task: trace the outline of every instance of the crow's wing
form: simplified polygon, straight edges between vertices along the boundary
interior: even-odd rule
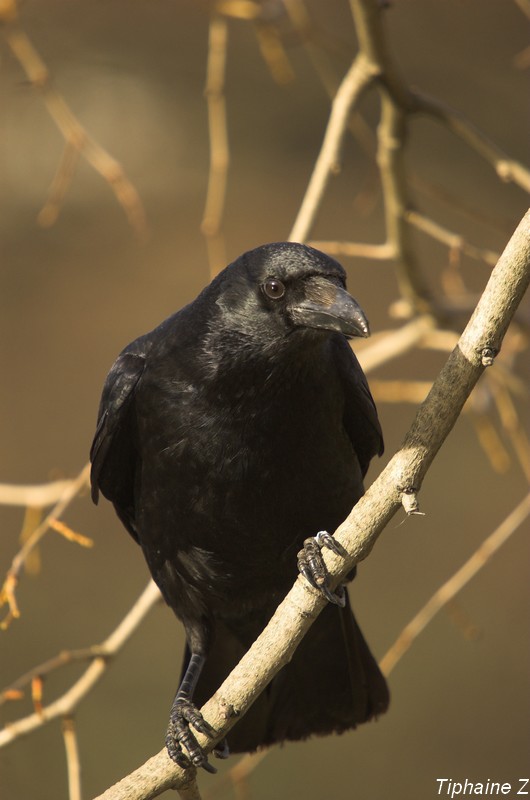
[[[100,490],[113,503],[120,518],[133,537],[138,540],[135,519],[134,496],[135,475],[138,456],[135,443],[134,396],[146,364],[145,351],[138,340],[122,352],[110,370],[105,383],[100,404],[97,427],[90,453],[92,498],[97,504]]]
[[[343,384],[345,395],[344,425],[354,449],[358,457],[363,476],[366,474],[371,459],[376,455],[382,455],[384,449],[383,436],[377,413],[376,407],[368,386],[367,380],[355,355],[345,338],[337,335],[334,339],[335,354],[339,371]]]

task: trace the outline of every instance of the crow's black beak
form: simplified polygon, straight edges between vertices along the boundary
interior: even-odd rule
[[[304,297],[294,302],[289,311],[292,322],[297,326],[322,329],[341,333],[347,337],[368,337],[370,334],[368,322],[361,308],[348,292],[336,283],[320,276],[314,276],[307,281],[305,285]]]

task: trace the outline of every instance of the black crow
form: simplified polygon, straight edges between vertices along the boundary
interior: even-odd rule
[[[334,531],[363,493],[363,480],[371,459],[384,448],[376,409],[364,375],[346,339],[370,334],[363,311],[345,289],[345,271],[335,260],[308,246],[287,242],[264,245],[242,255],[219,274],[196,300],[126,347],[111,368],[104,387],[92,452],[92,496],[96,503],[100,492],[112,502],[121,521],[142,549],[152,575],[167,602],[185,626],[187,645],[181,682],[172,707],[166,743],[170,756],[183,767],[192,763],[213,771],[191,729],[213,732],[197,709],[214,693],[264,627],[295,580],[297,568],[331,600],[315,622],[291,659],[227,737],[232,752],[244,752],[277,742],[347,730],[387,710],[388,688],[354,619],[345,590],[330,592],[319,548],[334,547],[334,539],[325,531]],[[227,754],[226,742],[215,754]]]

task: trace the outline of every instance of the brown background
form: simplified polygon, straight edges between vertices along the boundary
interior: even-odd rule
[[[87,460],[103,377],[122,346],[192,298],[208,279],[206,248],[199,228],[205,194],[208,163],[207,117],[203,96],[208,20],[206,4],[180,0],[83,2],[75,0],[26,0],[21,21],[55,77],[55,83],[89,131],[121,161],[142,196],[152,229],[148,244],[137,243],[107,185],[82,163],[56,226],[41,230],[35,222],[61,151],[61,141],[42,104],[9,54],[2,60],[0,142],[1,310],[0,481],[27,483],[76,474]],[[458,610],[478,634],[469,640],[445,612],[432,623],[391,676],[392,706],[388,716],[351,734],[276,748],[251,777],[252,798],[420,800],[437,796],[436,778],[515,781],[528,773],[528,560],[524,534],[519,531],[458,599]],[[420,496],[425,517],[394,520],[361,570],[352,592],[356,613],[376,655],[382,655],[412,615],[463,562],[524,494],[525,484],[517,465],[501,476],[490,470],[468,420],[462,419],[432,468]],[[289,48],[297,82],[280,89],[270,78],[248,23],[230,23],[230,49],[227,93],[232,159],[225,227],[229,259],[259,243],[287,237],[322,139],[330,105],[301,47]],[[462,110],[516,158],[526,159],[528,80],[512,61],[528,43],[525,17],[511,0],[399,0],[386,15],[393,51],[408,80]],[[56,652],[101,641],[122,617],[146,582],[147,572],[140,553],[105,502],[96,510],[85,496],[68,511],[66,521],[96,541],[88,552],[51,533],[41,547],[42,569],[36,577],[23,577],[18,596],[23,616],[0,639],[0,687]],[[155,609],[77,715],[85,797],[95,795],[160,749],[180,666],[183,632],[165,607]],[[492,219],[492,224],[480,225],[443,204],[418,195],[420,207],[485,246],[501,249],[527,205],[522,191],[498,182],[490,167],[433,122],[417,120],[410,143],[410,163],[422,177],[439,184]],[[57,723],[0,752],[0,790],[3,800],[56,800],[67,795],[63,747]],[[317,238],[381,241],[383,230],[380,199],[369,216],[360,214],[352,198],[373,172],[358,146],[346,144],[343,172],[334,182],[313,235]],[[384,264],[345,259],[351,290],[366,310],[374,331],[393,325],[387,309],[396,292],[392,268]],[[313,3],[314,15],[336,47],[332,58],[340,76],[348,66],[354,36],[346,2]],[[432,379],[444,358],[433,353],[407,356],[378,371],[377,377]],[[373,477],[400,443],[414,412],[413,406],[380,405],[388,455],[371,469]],[[0,509],[2,574],[15,553],[22,516],[19,510]],[[423,264],[433,278],[448,259],[445,249],[417,237]],[[47,681],[44,696],[50,700],[77,674],[73,668]],[[467,268],[469,284],[477,288],[487,279],[488,267],[471,262]],[[369,122],[377,121],[377,106],[373,98],[362,106]],[[30,709],[21,702],[3,716]],[[204,774],[203,787],[217,781]]]

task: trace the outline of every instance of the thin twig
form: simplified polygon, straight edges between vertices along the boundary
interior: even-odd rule
[[[78,680],[60,697],[48,705],[43,706],[40,713],[34,713],[18,720],[8,723],[0,733],[0,747],[4,746],[42,726],[56,718],[71,715],[76,708],[105,672],[110,660],[122,647],[139,625],[148,612],[160,600],[160,592],[154,583],[150,581],[134,605],[112,633],[99,645],[94,647],[94,654],[90,664]]]
[[[466,218],[487,228],[490,232],[495,231],[504,239],[509,235],[512,228],[512,221],[501,216],[503,210],[496,208],[494,213],[489,213],[484,209],[479,209],[473,206],[471,202],[466,202],[464,198],[449,188],[431,180],[426,179],[416,171],[411,171],[410,178],[410,184],[418,194],[437,201]]]
[[[424,313],[429,312],[431,308],[430,293],[422,274],[412,241],[411,232],[405,220],[405,215],[411,204],[408,185],[408,178],[404,156],[404,150],[408,132],[408,117],[404,110],[396,104],[392,96],[386,92],[381,93],[382,110],[381,119],[378,129],[378,154],[377,158],[381,176],[385,208],[386,232],[387,241],[393,246],[396,256],[397,278],[402,298],[417,312]]]
[[[69,800],[81,800],[82,796],[81,787],[81,769],[76,730],[73,717],[69,716],[64,716],[61,725],[66,754],[68,781]]]
[[[332,100],[337,92],[340,82],[322,47],[317,45],[314,27],[305,4],[302,0],[284,0],[284,5],[294,28],[298,33],[313,67],[328,96]],[[359,145],[366,156],[375,164],[375,138],[370,127],[357,109],[350,116],[348,123],[348,129]]]
[[[210,153],[210,165],[206,200],[201,229],[207,241],[210,271],[212,279],[226,262],[224,239],[221,230],[221,226],[226,196],[227,178],[230,158],[226,116],[226,104],[224,92],[228,33],[228,22],[221,16],[214,14],[210,21],[206,87],[205,92],[208,110]]]
[[[499,258],[499,253],[483,248],[475,246],[469,243],[460,235],[454,233],[435,221],[415,211],[409,210],[405,212],[405,220],[419,230],[436,240],[446,245],[449,249],[461,251],[470,257],[484,262],[493,267]]]
[[[471,580],[524,521],[530,514],[530,494],[528,494],[489,537],[485,539],[477,550],[453,576],[438,589],[422,609],[415,616],[402,631],[397,639],[380,661],[380,666],[383,673],[388,676],[419,635],[437,613]]]
[[[8,505],[43,508],[59,501],[74,483],[73,479],[53,481],[45,484],[23,485],[0,483],[0,505]]]
[[[346,74],[333,101],[329,120],[321,149],[316,161],[314,169],[296,219],[289,236],[289,240],[303,242],[308,238],[329,181],[332,175],[339,171],[340,151],[350,114],[363,93],[378,74],[374,67],[362,54],[358,54]]]
[[[514,403],[510,394],[505,384],[502,380],[496,380],[494,375],[490,377],[489,384],[501,421],[503,430],[507,433],[524,475],[530,485],[530,445],[527,434],[522,425]]]
[[[65,650],[29,670],[0,692],[0,705],[16,697],[19,699],[23,696],[23,691],[25,687],[31,684],[36,677],[44,678],[51,673],[63,667],[73,663],[92,660],[97,657],[106,655],[101,650],[99,644],[73,650]]]
[[[417,318],[402,327],[379,336],[372,342],[364,346],[356,348],[356,354],[364,372],[369,373],[391,359],[403,354],[419,344],[422,340],[433,328],[435,323],[431,316],[426,315]]]
[[[392,243],[375,244],[338,241],[323,241],[311,240],[308,244],[331,255],[363,258],[388,261],[396,258],[396,251]]]
[[[25,542],[13,559],[0,592],[0,605],[7,604],[9,608],[8,614],[0,624],[0,628],[6,628],[13,619],[19,617],[20,613],[16,601],[15,592],[21,570],[28,556],[50,528],[51,524],[58,519],[80,491],[88,485],[90,465],[86,464],[76,479],[67,483],[57,502],[50,512]]]
[[[40,225],[44,227],[51,227],[56,221],[59,215],[66,194],[71,184],[78,163],[80,152],[71,141],[66,141],[61,159],[58,166],[54,177],[50,186],[47,199],[37,218]]]
[[[295,74],[282,41],[280,33],[276,25],[269,22],[257,15],[253,23],[260,52],[273,80],[279,85],[284,86],[292,82],[295,78]]]
[[[418,111],[442,122],[447,128],[464,141],[478,154],[490,164],[502,180],[515,183],[526,191],[530,193],[530,171],[517,161],[511,158],[496,144],[460,112],[447,106],[436,98],[432,97],[425,93],[415,89],[413,95]]]
[[[510,465],[510,457],[493,424],[490,415],[475,407],[478,405],[475,401],[473,405],[469,404],[470,416],[479,443],[487,457],[491,467],[496,473],[503,474],[508,470]],[[473,400],[475,392],[469,400]]]
[[[412,96],[392,59],[382,25],[382,5],[372,0],[349,0],[361,51],[373,69],[378,71],[381,102],[381,118],[377,133],[378,142],[377,157],[383,191],[385,210],[386,240],[394,250],[397,270],[398,283],[402,297],[416,313],[428,313],[431,309],[430,292],[419,266],[409,229],[404,220],[405,212],[412,206],[409,189],[409,178],[404,157],[405,146],[408,134],[409,113],[413,106]]]
[[[147,226],[144,209],[137,191],[126,175],[121,165],[94,139],[87,133],[62,96],[53,87],[48,69],[27,35],[17,26],[18,6],[16,0],[8,0],[0,9],[0,21],[7,44],[23,69],[31,85],[42,94],[47,110],[61,133],[66,143],[67,161],[63,160],[52,186],[49,199],[43,210],[45,224],[58,214],[59,203],[67,188],[73,166],[71,152],[76,149],[87,161],[108,183],[125,212],[130,224],[142,239],[147,235]]]

